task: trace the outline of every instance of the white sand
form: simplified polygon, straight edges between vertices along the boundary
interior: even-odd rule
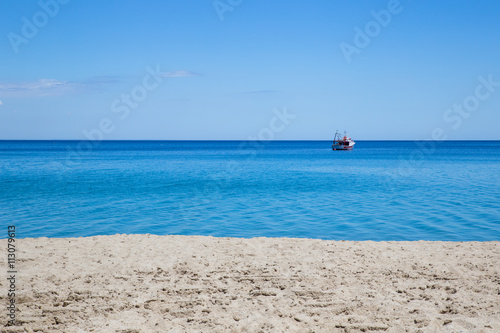
[[[18,268],[17,294],[19,326],[4,327],[1,332],[275,332],[500,332],[500,242],[347,242],[300,239],[279,239],[265,238],[243,239],[200,237],[137,235],[117,235],[70,239],[18,239]],[[1,279],[1,302],[7,304],[7,281]],[[6,311],[2,310],[2,325],[7,322]],[[6,250],[0,262],[6,268]],[[6,249],[6,240],[0,240],[1,248]]]

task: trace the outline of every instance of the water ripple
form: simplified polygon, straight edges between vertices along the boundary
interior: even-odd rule
[[[94,151],[80,158],[74,165],[61,167],[67,157],[67,149],[75,142],[0,142],[0,219],[18,225],[22,237],[68,237],[123,233],[177,234],[246,237],[298,237],[359,240],[500,240],[500,144],[496,141],[481,145],[482,149],[463,142],[442,144],[424,163],[416,164],[411,174],[401,174],[398,162],[415,150],[414,142],[360,142],[352,152],[332,152],[326,142],[270,142],[254,159],[242,153],[237,142],[104,142]]]

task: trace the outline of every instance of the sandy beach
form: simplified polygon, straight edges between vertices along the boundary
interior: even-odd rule
[[[500,332],[500,242],[363,242],[276,238],[244,239],[182,236],[117,235],[85,238],[48,239],[17,239],[17,275],[16,280],[17,326],[5,326],[7,315],[4,306],[1,332],[310,332]],[[6,306],[8,281],[1,279],[1,302]],[[5,271],[7,254],[5,250],[0,262]],[[0,239],[1,248],[6,249],[8,242]]]

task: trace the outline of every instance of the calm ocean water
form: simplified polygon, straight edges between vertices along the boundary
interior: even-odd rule
[[[477,241],[500,240],[500,141],[465,142],[359,141],[353,151],[332,151],[328,141],[261,142],[257,143],[230,141],[114,141],[102,142],[91,148],[77,141],[0,141],[0,217],[3,225],[16,224],[19,237],[67,237],[135,233],[230,236],[235,237],[302,237],[341,240],[416,240]],[[6,230],[0,236],[6,238]]]

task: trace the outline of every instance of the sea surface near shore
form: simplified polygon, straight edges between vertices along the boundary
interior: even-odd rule
[[[17,226],[19,237],[71,237],[118,234],[199,235],[223,237],[296,237],[338,240],[365,240],[500,241],[500,141],[358,141],[353,151],[332,151],[328,141],[105,141],[92,143],[83,141],[0,141],[0,219]]]
[[[17,269],[16,294],[18,326],[2,327],[2,332],[391,332],[500,332],[500,242],[363,242],[281,238],[222,238],[194,236],[115,235],[80,238],[28,238],[16,240]],[[6,304],[7,280],[1,279],[0,303]],[[0,266],[6,267],[6,256],[0,256]],[[0,240],[0,248],[7,248],[7,240]]]

